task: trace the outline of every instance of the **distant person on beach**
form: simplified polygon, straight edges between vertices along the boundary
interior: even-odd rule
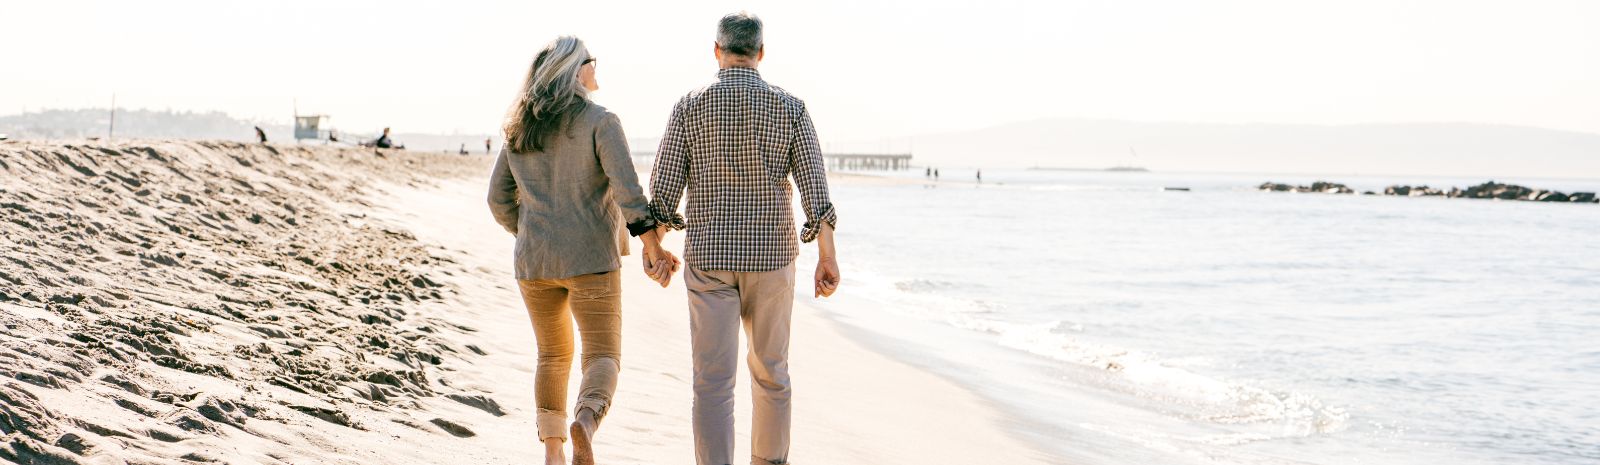
[[[580,40],[566,35],[549,43],[537,54],[504,124],[504,143],[491,174],[488,203],[496,221],[517,237],[513,263],[516,280],[534,328],[538,354],[535,392],[538,435],[546,450],[546,464],[565,464],[563,442],[571,436],[574,464],[594,464],[592,439],[609,408],[618,379],[621,336],[621,256],[628,253],[628,233],[643,240],[645,271],[665,288],[679,260],[660,246],[658,231],[633,166],[622,125],[616,115],[589,100],[588,93],[598,90],[594,59]],[[573,322],[582,336],[582,381],[569,426],[566,396],[574,346]]]
[[[396,148],[394,143],[390,137],[390,128],[385,127],[380,137],[373,141],[372,146],[379,148]]]
[[[720,67],[713,84],[685,95],[674,107],[658,150],[651,179],[651,211],[658,224],[671,229],[688,229],[684,255],[690,314],[694,396],[692,420],[697,464],[722,465],[746,462],[735,458],[734,394],[741,326],[749,340],[748,366],[754,385],[750,464],[786,464],[790,448],[791,398],[788,358],[798,242],[818,242],[819,257],[814,278],[814,297],[833,295],[841,279],[832,238],[836,215],[830,200],[825,170],[813,124],[802,100],[765,81],[756,69],[764,56],[762,22],[754,15],[741,11],[721,18],[713,53]],[[797,184],[806,221],[797,241],[790,178]],[[679,201],[687,191],[685,215],[678,215]]]
[[[939,170],[934,168],[933,173],[933,178],[936,182],[939,178]]]
[[[254,130],[261,144],[266,144],[268,140],[266,135],[264,131],[258,126],[254,126]]]
[[[927,167],[929,168],[925,168],[925,178],[931,178],[932,176],[932,171],[931,167]]]
[[[981,169],[976,171],[976,179],[978,183],[982,183],[982,178]]]
[[[485,142],[485,146],[486,154],[492,153],[492,138],[486,138]]]

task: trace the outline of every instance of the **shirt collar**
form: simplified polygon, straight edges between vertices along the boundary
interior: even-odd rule
[[[716,73],[719,80],[739,79],[744,80],[761,80],[761,76],[757,70],[752,68],[734,67],[721,69]]]

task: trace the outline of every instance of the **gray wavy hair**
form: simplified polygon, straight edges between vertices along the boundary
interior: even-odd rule
[[[578,79],[578,71],[591,56],[581,40],[573,36],[561,36],[547,44],[538,54],[530,67],[521,91],[510,108],[503,127],[506,144],[513,152],[543,152],[549,137],[568,124],[572,116],[587,105],[586,91]]]

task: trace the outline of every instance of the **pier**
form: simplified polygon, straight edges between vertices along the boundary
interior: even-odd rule
[[[837,169],[852,170],[903,170],[909,168],[912,158],[911,153],[897,154],[840,153],[824,153],[823,156],[828,169],[833,170]]]
[[[823,157],[828,170],[902,170],[909,169],[911,165],[912,154],[908,153],[900,154],[843,153],[823,153]],[[652,163],[655,153],[651,151],[635,151],[631,153],[636,164],[647,166]]]

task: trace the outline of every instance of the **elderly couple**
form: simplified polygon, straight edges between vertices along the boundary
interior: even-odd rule
[[[488,202],[496,220],[516,237],[515,274],[537,338],[538,364],[536,375],[537,426],[548,464],[565,463],[563,443],[571,437],[574,464],[594,464],[592,438],[609,408],[618,377],[621,339],[620,256],[628,253],[628,233],[642,240],[644,272],[665,287],[680,265],[679,259],[661,247],[662,238],[671,229],[688,229],[684,256],[691,328],[694,400],[692,421],[697,462],[701,465],[732,465],[734,452],[733,402],[740,327],[748,337],[748,364],[754,388],[751,464],[786,464],[789,446],[791,390],[787,363],[798,244],[791,205],[790,177],[797,184],[806,218],[799,240],[819,242],[819,259],[814,280],[815,295],[825,297],[836,291],[840,278],[832,238],[835,218],[815,131],[803,101],[764,81],[756,69],[764,55],[761,21],[744,11],[721,18],[713,54],[720,67],[715,83],[684,96],[674,108],[657,152],[647,200],[636,176],[618,117],[586,98],[597,89],[595,61],[578,38],[560,37],[539,52],[505,123],[505,143],[492,172]],[[574,348],[573,322],[582,341],[581,387],[568,425],[566,393]],[[684,216],[677,213],[680,198],[688,194]]]

